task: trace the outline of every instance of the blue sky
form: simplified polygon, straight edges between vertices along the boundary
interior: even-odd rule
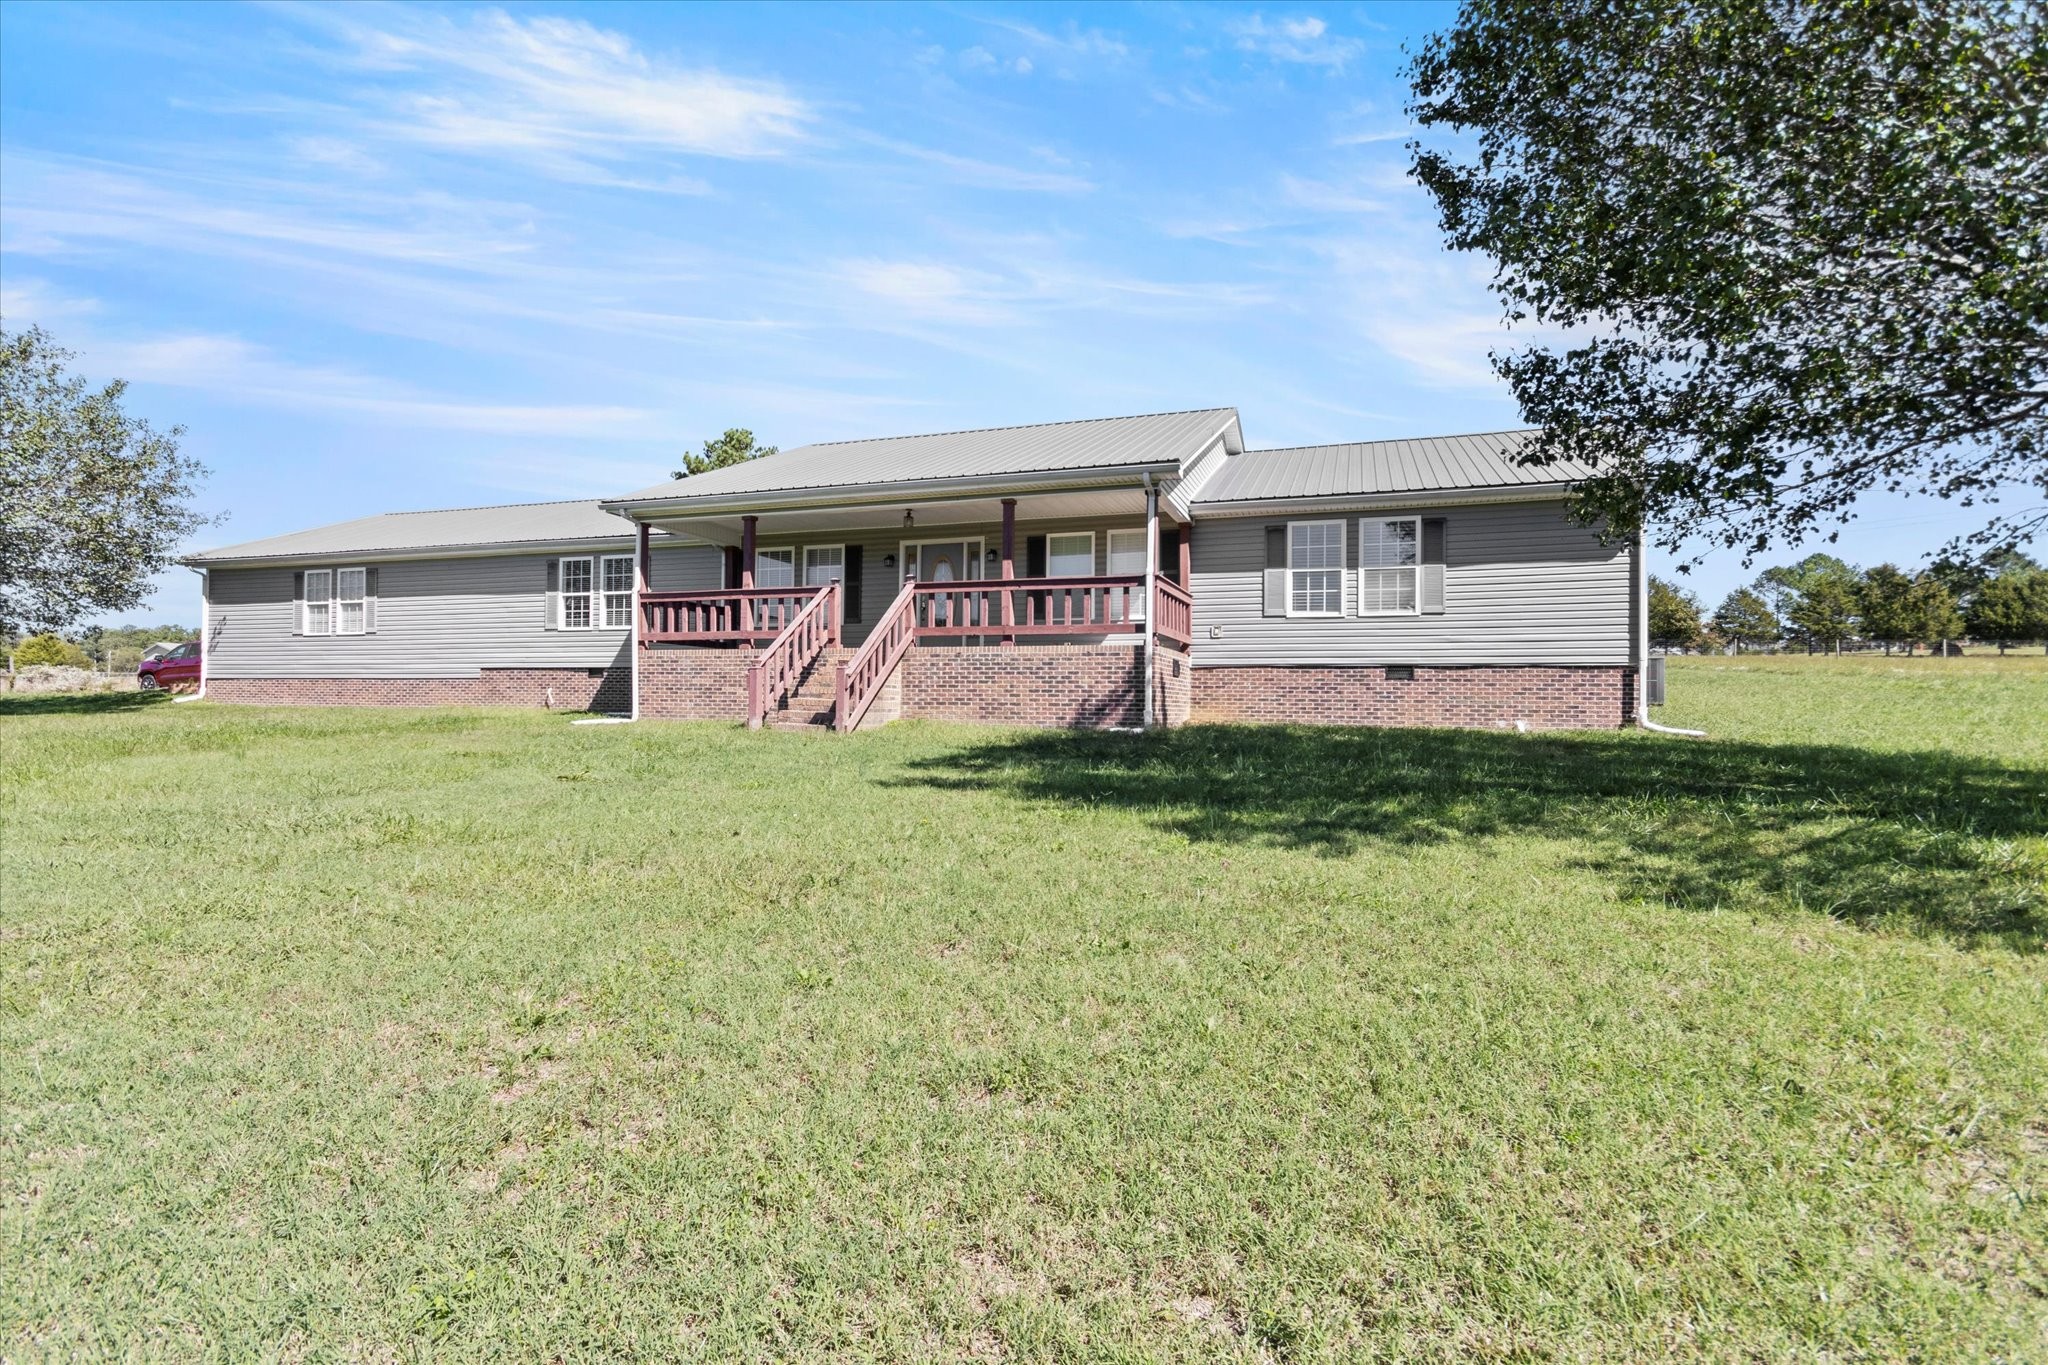
[[[1037,6],[14,6],[0,7],[0,307],[11,329],[39,322],[78,353],[81,373],[132,380],[131,410],[189,430],[184,445],[213,468],[202,502],[230,519],[197,540],[223,544],[378,511],[619,493],[660,479],[686,449],[735,424],[775,444],[1233,404],[1254,447],[1518,426],[1485,353],[1507,341],[1481,260],[1442,251],[1428,198],[1405,177],[1402,48],[1451,18],[1448,6]],[[1944,508],[1884,502],[1845,539],[1849,558],[1908,560],[1971,522]],[[135,617],[196,619],[196,588],[179,569]],[[1710,601],[1755,572],[1724,556],[1693,575]]]

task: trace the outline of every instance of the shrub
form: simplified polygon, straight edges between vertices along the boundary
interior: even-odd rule
[[[90,662],[84,651],[77,645],[51,632],[28,637],[14,650],[14,665],[17,669],[38,665],[54,665],[84,668],[89,667]]]

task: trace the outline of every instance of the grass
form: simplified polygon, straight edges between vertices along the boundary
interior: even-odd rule
[[[1668,722],[1706,725],[1714,739],[1198,727],[1154,737],[1040,734],[907,724],[845,739],[680,725],[585,727],[520,713],[251,710],[120,698],[0,700],[0,1353],[13,1358],[618,1359],[2028,1358],[2048,1342],[2048,669],[2012,660],[1675,660]]]

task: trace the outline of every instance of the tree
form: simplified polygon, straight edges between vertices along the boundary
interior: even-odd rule
[[[1960,637],[1965,629],[1964,620],[1947,586],[1931,572],[1916,577],[1908,602],[1909,623],[1912,628],[1910,637],[1937,646],[1939,654],[1946,655],[1948,641]]]
[[[1812,645],[1818,645],[1825,651],[1840,652],[1840,642],[1854,632],[1857,622],[1858,593],[1857,584],[1850,580],[1830,577],[1818,580],[1798,594],[1787,613],[1787,619],[1797,633]]]
[[[1652,641],[1667,647],[1688,648],[1697,647],[1704,638],[1700,604],[1694,595],[1661,578],[1652,576],[1649,582],[1649,630]]]
[[[1975,597],[1966,615],[1968,630],[1975,638],[1997,641],[2002,655],[2011,643],[2041,639],[2048,648],[2048,573],[2037,569],[2004,572],[1992,579]]]
[[[671,473],[672,478],[681,479],[743,462],[776,454],[779,448],[773,446],[756,446],[751,430],[734,428],[726,430],[718,439],[704,441],[701,454],[685,454],[683,469]]]
[[[60,630],[93,613],[137,605],[185,536],[213,520],[193,511],[190,504],[205,468],[177,450],[183,427],[161,432],[121,410],[126,383],[117,379],[96,391],[64,369],[73,354],[55,345],[41,328],[0,334],[0,632]]]
[[[2048,487],[2048,60],[2048,5],[1982,0],[1467,0],[1451,28],[1427,41],[1411,63],[1411,115],[1421,128],[1473,135],[1442,150],[1409,143],[1413,173],[1435,198],[1449,245],[1490,255],[1508,321],[1590,332],[1577,346],[1538,344],[1492,357],[1538,434],[1519,455],[1523,464],[1584,461],[1597,475],[1577,485],[1576,514],[1627,532],[1654,521],[1658,543],[1673,549],[1696,537],[1754,553],[1838,518],[1861,492],[1882,487],[1976,502],[2004,487]],[[1984,527],[1972,544],[2008,543],[2048,518],[2045,509]]]
[[[1934,560],[1929,569],[1948,589],[1956,604],[1967,612],[1976,595],[1993,579],[2006,573],[2036,570],[2041,567],[2035,560],[2015,547],[2005,547],[1980,556],[1943,555]]]
[[[82,668],[90,666],[88,656],[78,645],[53,633],[42,633],[29,636],[19,644],[13,652],[14,665],[19,669],[39,665],[56,665]]]
[[[1869,569],[1863,577],[1859,595],[1859,609],[1864,630],[1869,637],[1882,641],[1888,656],[1894,643],[1910,643],[1913,633],[1909,604],[1914,579],[1888,562]]]
[[[1774,566],[1763,571],[1751,586],[1768,601],[1778,616],[1788,617],[1801,594],[1823,579],[1854,580],[1858,577],[1857,570],[1836,556],[1815,552],[1791,566]]]
[[[1723,637],[1734,642],[1739,653],[1743,644],[1769,644],[1781,638],[1784,629],[1766,599],[1751,588],[1733,590],[1717,609],[1713,619],[1714,629]]]

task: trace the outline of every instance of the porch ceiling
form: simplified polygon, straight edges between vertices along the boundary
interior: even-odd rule
[[[871,503],[856,507],[759,512],[758,533],[761,544],[816,532],[842,532],[867,529],[894,533],[901,530],[904,510],[913,511],[918,536],[930,529],[954,526],[999,526],[1003,514],[1000,496],[937,500],[909,500],[893,503]],[[1141,487],[1129,486],[1018,495],[1016,515],[1020,528],[1031,522],[1065,519],[1140,519],[1144,511],[1144,493]],[[742,534],[741,516],[731,515],[644,519],[662,530],[719,545],[740,545]],[[1161,499],[1162,520],[1171,520],[1171,508]]]

